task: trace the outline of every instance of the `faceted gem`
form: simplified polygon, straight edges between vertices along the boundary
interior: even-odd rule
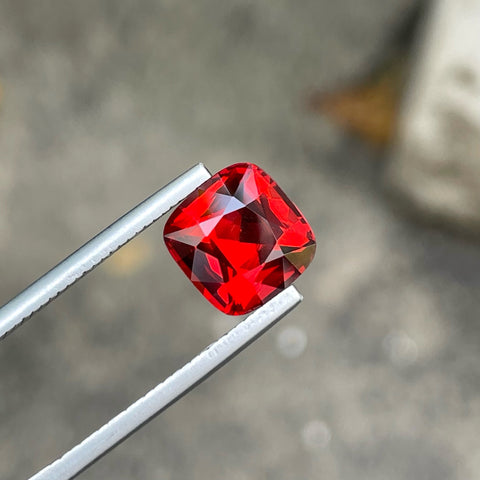
[[[216,307],[223,312],[232,315],[241,315],[252,311],[265,303],[291,284],[307,267],[313,259],[316,244],[313,232],[305,218],[272,178],[258,166],[248,163],[242,163],[227,167],[210,178],[190,194],[173,212],[165,225],[164,237],[167,248],[179,266],[201,293]]]

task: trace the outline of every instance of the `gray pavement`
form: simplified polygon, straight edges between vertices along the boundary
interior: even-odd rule
[[[308,115],[303,106],[310,88],[325,88],[350,80],[370,67],[392,30],[413,2],[405,0],[355,0],[287,2],[58,1],[0,1],[0,83],[4,92],[0,112],[0,304],[8,299],[99,230],[188,166],[202,160],[213,172],[236,161],[252,161],[267,169],[301,208],[317,232],[317,259],[297,284],[306,299],[300,308],[226,367],[84,474],[83,479],[258,479],[427,480],[480,478],[480,372],[479,326],[480,254],[479,245],[410,224],[392,210],[380,186],[379,158],[321,118]],[[9,480],[27,478],[128,405],[232,326],[232,319],[216,313],[187,282],[163,247],[160,221],[133,244],[60,297],[0,345],[0,479]]]

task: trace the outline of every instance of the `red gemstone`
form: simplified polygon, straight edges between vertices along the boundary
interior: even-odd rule
[[[250,312],[265,303],[291,284],[306,268],[312,260],[315,252],[315,239],[311,228],[305,218],[270,176],[257,166],[249,163],[231,165],[217,173],[190,194],[174,211],[165,225],[164,237],[167,248],[177,263],[196,287],[212,304],[223,312],[232,315],[240,315]]]

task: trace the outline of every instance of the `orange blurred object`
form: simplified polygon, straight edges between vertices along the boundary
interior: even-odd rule
[[[398,60],[374,77],[358,85],[329,93],[316,92],[309,99],[309,106],[312,111],[324,114],[333,121],[360,138],[373,147],[386,147],[391,143],[396,127],[400,98],[403,84],[404,62]]]

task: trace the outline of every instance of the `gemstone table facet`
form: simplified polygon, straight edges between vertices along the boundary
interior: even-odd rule
[[[213,176],[187,196],[173,212],[165,225],[164,232],[165,243],[171,255],[195,286],[213,305],[226,314],[237,315],[249,313],[264,304],[289,285],[305,270],[312,260],[315,252],[315,237],[306,219],[270,176],[257,166],[249,163],[242,163],[227,167]]]

